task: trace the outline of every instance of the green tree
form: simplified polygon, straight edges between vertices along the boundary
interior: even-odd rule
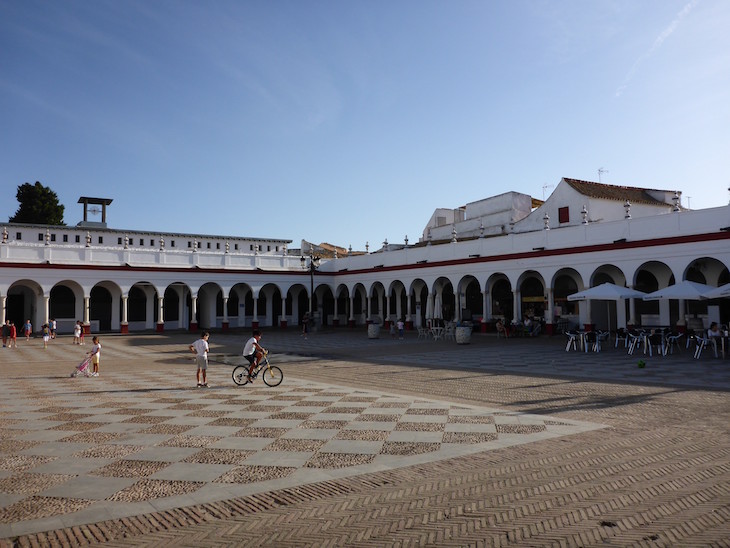
[[[34,184],[26,183],[18,186],[16,197],[20,205],[14,216],[9,219],[9,222],[20,223],[55,225],[65,226],[63,220],[64,210],[64,206],[59,203],[57,194],[49,188],[44,186],[39,181]]]

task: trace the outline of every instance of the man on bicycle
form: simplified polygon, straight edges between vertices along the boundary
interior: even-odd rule
[[[250,364],[248,376],[249,382],[251,379],[251,375],[266,351],[259,343],[262,336],[260,330],[256,329],[252,332],[252,336],[246,343],[243,350],[243,356],[247,359]]]

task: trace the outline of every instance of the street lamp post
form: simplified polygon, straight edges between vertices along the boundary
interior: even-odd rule
[[[300,259],[301,265],[303,269],[309,270],[310,276],[310,284],[309,307],[309,316],[312,320],[314,287],[314,272],[319,268],[321,259],[319,256],[314,255],[311,248],[308,256],[301,255]]]

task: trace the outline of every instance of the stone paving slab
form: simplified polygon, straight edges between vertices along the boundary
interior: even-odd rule
[[[0,462],[0,537],[82,545],[92,537],[119,545],[153,544],[194,545],[446,544],[591,545],[616,539],[619,545],[659,541],[666,545],[726,545],[730,500],[730,450],[727,437],[729,360],[706,358],[696,361],[685,355],[646,360],[651,376],[636,368],[636,359],[617,351],[586,355],[566,351],[558,338],[506,342],[483,336],[467,347],[445,341],[368,340],[363,333],[343,332],[311,335],[306,344],[294,333],[269,331],[264,340],[285,372],[285,383],[275,390],[261,386],[235,387],[230,380],[230,365],[211,364],[211,390],[194,389],[194,366],[185,353],[190,334],[105,338],[101,378],[68,378],[81,349],[54,341],[46,352],[29,345],[0,355],[6,381],[0,389]],[[213,355],[222,362],[238,363],[242,335],[212,335]],[[685,508],[681,517],[664,508]]]

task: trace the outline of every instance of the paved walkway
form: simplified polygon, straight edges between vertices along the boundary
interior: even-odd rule
[[[295,331],[265,331],[263,342],[286,375],[281,387],[269,388],[260,383],[239,388],[230,381],[231,366],[239,363],[244,334],[212,334],[210,389],[195,388],[194,363],[186,351],[192,335],[104,336],[100,378],[69,377],[84,349],[61,337],[44,350],[38,340],[1,351],[0,362],[6,381],[0,388],[0,539],[7,543],[209,546],[229,545],[573,545],[728,545],[730,534],[730,441],[728,437],[730,362],[710,355],[694,361],[690,353],[644,359],[648,366],[638,369],[638,358],[612,348],[599,354],[566,352],[562,337],[503,341],[487,335],[474,335],[470,345],[418,340],[368,339],[363,329],[316,333],[304,340]]]

